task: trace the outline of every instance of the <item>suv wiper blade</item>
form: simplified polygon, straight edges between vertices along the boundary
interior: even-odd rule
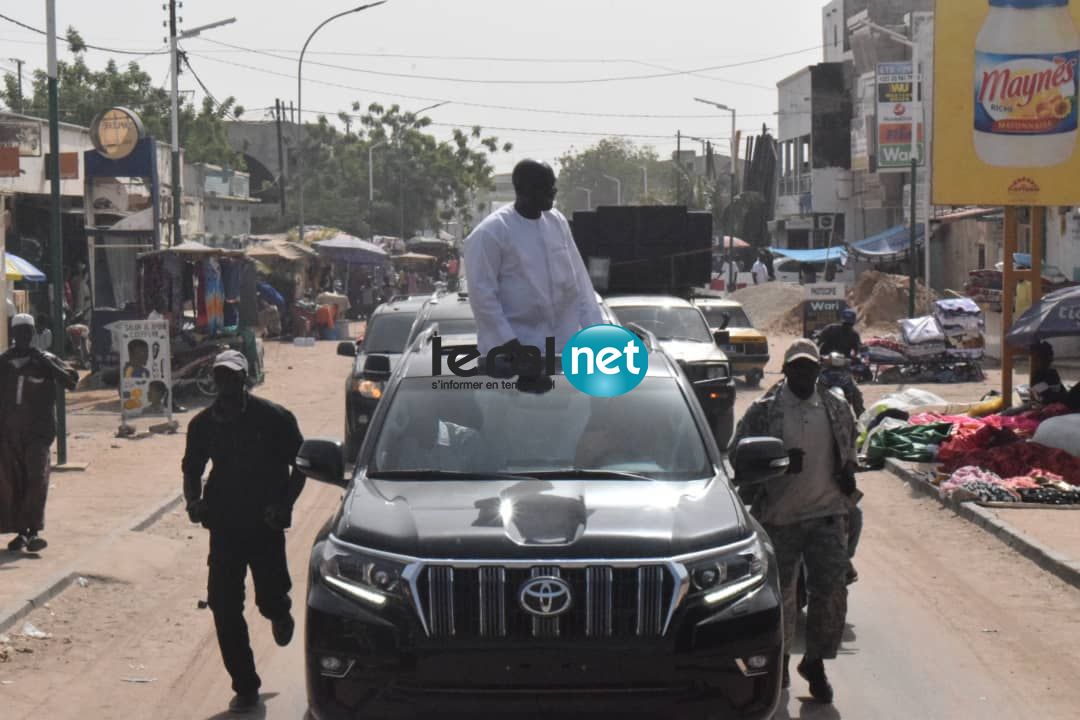
[[[526,476],[538,479],[552,479],[556,478],[569,479],[626,479],[630,480],[655,481],[656,478],[630,472],[613,470],[591,469],[579,469],[572,468],[568,469],[522,473],[522,477]]]
[[[417,469],[413,470],[396,470],[378,471],[368,474],[367,477],[373,479],[416,479],[420,480],[431,479],[490,480],[495,479],[516,480],[529,479],[525,475],[509,473],[496,473],[436,470],[428,469]]]
[[[704,340],[700,338],[692,337],[686,337],[674,336],[672,337],[664,337],[658,338],[658,340],[665,341],[682,341],[687,342],[710,343],[711,341]]]

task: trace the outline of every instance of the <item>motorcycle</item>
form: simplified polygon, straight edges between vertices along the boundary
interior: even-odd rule
[[[823,369],[820,381],[828,388],[839,390],[855,411],[856,418],[861,416],[865,411],[862,394],[856,383],[852,368],[851,360],[838,353],[831,353],[822,359]]]

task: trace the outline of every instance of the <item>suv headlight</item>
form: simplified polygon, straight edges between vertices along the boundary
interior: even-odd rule
[[[375,381],[358,378],[354,378],[351,383],[351,388],[352,392],[360,394],[361,396],[378,400],[382,397],[383,391],[383,383]]]
[[[704,367],[704,375],[707,380],[713,380],[727,378],[729,374],[727,367],[723,365],[710,365]]]
[[[736,551],[724,552],[686,564],[691,586],[691,595],[700,597],[707,605],[718,605],[744,596],[764,585],[768,576],[768,556],[766,547],[758,535],[754,535],[752,543]]]
[[[328,541],[324,546],[323,557],[319,566],[320,578],[329,586],[344,594],[378,607],[383,606],[391,597],[404,596],[406,581],[402,578],[406,565],[376,555],[339,547]]]

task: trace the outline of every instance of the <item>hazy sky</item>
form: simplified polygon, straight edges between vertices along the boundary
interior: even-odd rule
[[[692,101],[696,95],[737,107],[742,131],[759,131],[763,122],[776,131],[776,81],[821,58],[821,0],[667,0],[658,3],[641,0],[391,0],[387,4],[328,24],[312,43],[304,64],[304,107],[331,113],[351,108],[352,102],[398,104],[413,111],[443,100],[452,102],[430,112],[436,135],[448,136],[452,125],[481,125],[515,146],[514,154],[498,161],[500,171],[527,156],[553,161],[566,149],[587,147],[607,134],[629,134],[665,155],[675,148],[675,132],[710,137],[727,148],[731,116]],[[275,98],[296,100],[296,58],[309,32],[324,19],[363,0],[218,0],[184,0],[183,27],[191,28],[234,16],[238,22],[183,42],[194,69],[218,100],[233,94],[247,109],[246,119],[258,119]],[[57,0],[58,29],[75,26],[88,43],[128,50],[150,51],[164,47],[162,0]],[[29,68],[45,65],[44,38],[0,19],[0,71],[12,71],[11,57],[25,60]],[[45,27],[45,0],[0,0],[0,12],[41,29]],[[159,84],[168,85],[168,56],[136,58]],[[607,82],[579,81],[655,74],[716,67],[698,74]],[[181,75],[181,89],[204,95],[190,75]],[[87,60],[95,67],[105,63],[108,53],[90,52]],[[270,53],[281,58],[225,47],[210,40]],[[719,67],[783,55],[788,56],[734,67]]]

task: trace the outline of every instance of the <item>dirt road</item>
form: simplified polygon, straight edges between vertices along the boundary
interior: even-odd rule
[[[832,708],[808,702],[805,683],[797,676],[777,718],[1074,718],[1080,695],[1072,671],[1080,662],[1080,595],[930,500],[912,497],[906,486],[888,475],[870,474],[859,479],[865,493],[866,528],[857,560],[861,581],[852,587],[848,631],[841,657],[829,666],[837,698]],[[5,720],[109,718],[119,720],[224,718],[231,691],[217,651],[209,612],[196,607],[205,594],[206,531],[189,525],[184,515],[173,512],[145,531],[128,533],[85,569],[86,585],[77,584],[27,619],[51,638],[33,639],[20,636],[21,623],[10,631],[6,658],[0,664],[0,706]],[[310,350],[274,346],[268,350],[272,378],[260,392],[291,406],[307,436],[338,436],[342,423],[342,393],[348,361],[334,357],[329,344]],[[306,709],[300,630],[290,648],[274,646],[267,623],[249,607],[249,621],[266,704],[258,717],[299,720]],[[288,538],[298,618],[302,616],[307,555],[314,535],[336,506],[342,491],[311,483],[300,500]],[[740,413],[757,393],[740,388]],[[981,387],[952,388],[949,393],[980,395]],[[172,463],[151,470],[180,477]]]

